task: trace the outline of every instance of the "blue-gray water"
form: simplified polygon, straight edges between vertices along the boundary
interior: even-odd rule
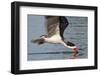
[[[45,26],[46,26],[45,16],[37,16],[33,15],[29,15],[27,16],[28,22],[28,27],[27,25],[28,29],[28,50],[27,48],[28,52],[28,60],[50,60],[55,59],[53,60],[58,59],[68,59],[72,58],[73,54],[72,50],[68,48],[66,48],[62,45],[58,44],[50,44],[46,43],[42,45],[38,45],[30,42],[32,41],[30,40],[38,38],[42,35],[46,34],[46,30]],[[87,28],[88,24],[88,18],[86,17],[80,17],[70,16],[66,16],[66,18],[67,18],[69,22],[69,26],[66,29],[64,33],[64,37],[67,38],[65,39],[72,42],[77,45],[79,49],[79,53],[77,57],[78,58],[87,58],[88,56],[88,52],[87,47],[88,49],[87,45],[88,47],[87,41],[88,43],[87,38],[87,34],[88,36],[87,32],[88,26]]]

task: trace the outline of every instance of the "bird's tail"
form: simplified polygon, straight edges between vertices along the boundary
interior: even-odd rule
[[[36,43],[39,44],[39,45],[44,43],[44,39],[41,38],[39,39],[32,40],[34,39],[31,40],[32,43]]]

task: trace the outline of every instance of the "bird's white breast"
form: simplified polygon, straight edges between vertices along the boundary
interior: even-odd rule
[[[45,41],[49,43],[60,43],[61,42],[61,38],[59,34],[57,34],[49,38],[45,38]]]

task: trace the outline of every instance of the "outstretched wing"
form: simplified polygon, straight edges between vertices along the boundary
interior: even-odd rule
[[[59,20],[60,18],[60,27],[59,25],[60,31],[60,35],[62,38],[63,40],[64,38],[63,34],[64,32],[64,31],[69,24],[69,23],[66,17],[62,16],[60,16]]]
[[[57,34],[60,34],[59,29],[59,16],[46,16],[47,29],[48,37],[50,37]]]

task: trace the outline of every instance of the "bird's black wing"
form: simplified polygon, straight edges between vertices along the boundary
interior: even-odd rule
[[[69,23],[66,17],[62,16],[59,17],[60,21],[60,27],[59,25],[60,31],[60,35],[64,41],[64,36],[63,35],[64,31],[69,24]]]

